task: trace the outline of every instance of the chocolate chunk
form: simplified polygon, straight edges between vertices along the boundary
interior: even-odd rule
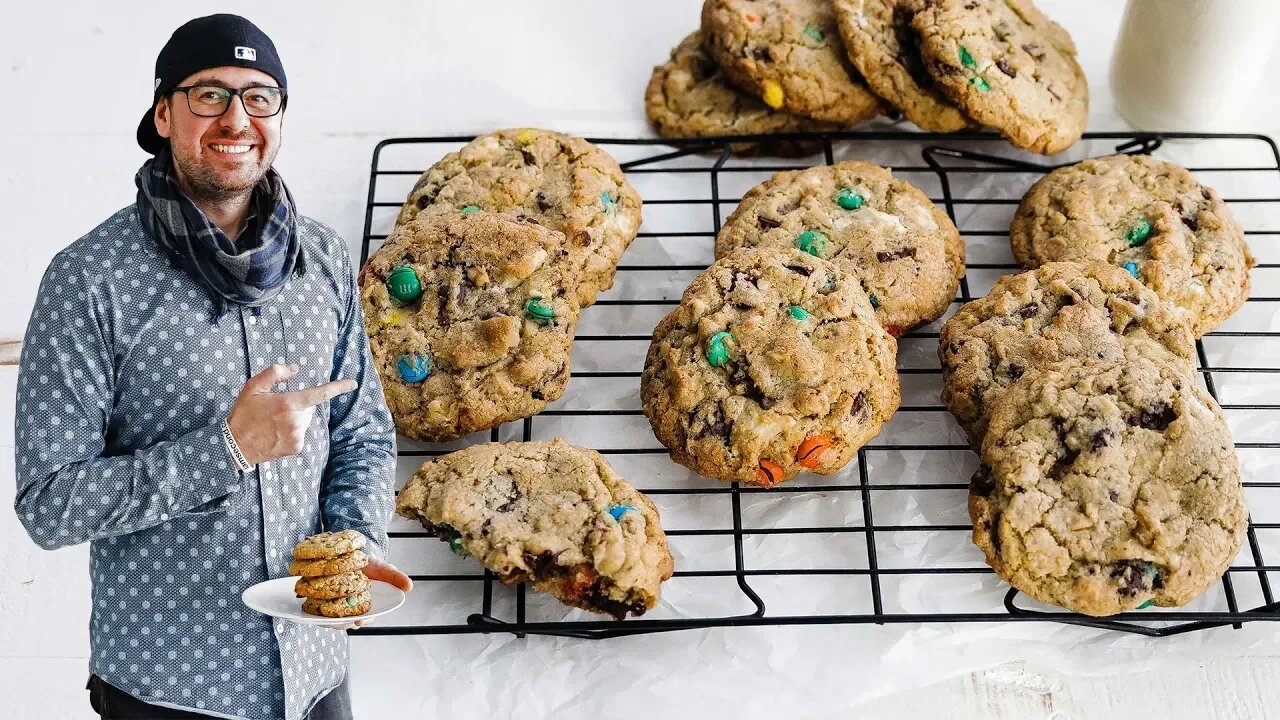
[[[713,406],[699,428],[695,418],[691,426],[698,428],[695,432],[694,438],[714,437],[726,443],[730,440],[730,426],[726,422],[721,408],[718,404]]]
[[[1078,457],[1079,452],[1064,444],[1062,455],[1056,460],[1054,465],[1051,469],[1049,475],[1051,479],[1060,480],[1066,472]]]
[[[865,391],[860,391],[853,399],[851,405],[851,416],[857,418],[867,413],[868,405]]]
[[[879,262],[888,262],[906,257],[914,258],[916,254],[916,248],[906,248],[890,252],[877,252],[876,257]]]
[[[934,75],[964,75],[963,68],[943,62],[930,62],[931,73]]]
[[[506,502],[496,508],[496,512],[508,512],[512,510],[517,502],[523,497],[523,493],[518,484],[512,483],[512,490]]]
[[[587,247],[591,241],[591,237],[588,231],[584,229],[578,233],[575,239],[578,244],[582,247]]]
[[[751,49],[751,56],[758,61],[771,62],[772,60],[769,48],[765,46],[757,46]]]
[[[709,78],[719,72],[719,68],[712,59],[700,53],[694,56],[694,65],[692,73],[695,79],[700,82]]]
[[[1010,78],[1015,78],[1017,74],[1015,70],[1003,57],[995,62],[998,69]]]
[[[1033,43],[1028,43],[1021,46],[1024,51],[1035,60],[1039,61],[1044,59],[1045,55],[1044,51],[1037,45]]]
[[[1118,493],[1114,490],[1108,490],[1108,496],[1112,503],[1119,503],[1119,497]]]
[[[1190,230],[1196,233],[1199,229],[1199,224],[1197,218],[1194,216],[1183,216],[1181,219],[1183,224]]]
[[[997,488],[994,479],[992,478],[989,465],[981,464],[970,480],[970,493],[979,496],[988,496]]]
[[[1130,294],[1119,295],[1119,299],[1123,300],[1131,304],[1136,305],[1140,305],[1139,299],[1135,296]]]
[[[1017,314],[1024,319],[1029,319],[1035,317],[1039,312],[1039,308],[1036,304],[1032,303],[1021,307]]]
[[[802,265],[789,265],[784,266],[789,270],[805,277],[809,276],[814,272],[812,268]]]
[[[1010,363],[1006,369],[1007,374],[1013,379],[1018,379],[1025,373],[1025,369],[1016,363]]]
[[[1091,439],[1091,451],[1097,451],[1108,444],[1111,438],[1115,437],[1116,433],[1110,428],[1102,428],[1094,433]]]
[[[546,198],[543,193],[539,192],[536,197],[536,202],[540,211],[545,212],[551,209],[552,205]]]
[[[1167,404],[1161,403],[1127,418],[1129,425],[1163,432],[1178,416],[1175,410]]]
[[[521,149],[520,152],[523,160],[526,165],[536,165],[536,157],[532,153],[525,149]]]
[[[523,560],[530,570],[535,576],[540,576],[545,574],[548,570],[554,566],[555,559],[555,555],[551,550],[547,550],[535,555],[527,551],[523,552]]]
[[[1142,561],[1122,561],[1114,565],[1110,573],[1112,580],[1117,582],[1119,586],[1117,590],[1123,597],[1135,597],[1139,592],[1157,587],[1159,573],[1151,563]]]
[[[758,224],[761,229],[770,229],[779,227],[783,224],[781,222],[765,216],[759,215],[757,220]]]
[[[425,209],[432,204],[433,198],[428,195],[424,195],[417,200],[416,205],[420,210]]]
[[[1060,297],[1060,307],[1070,306],[1075,304],[1075,300],[1074,296],[1068,295],[1064,295]]]

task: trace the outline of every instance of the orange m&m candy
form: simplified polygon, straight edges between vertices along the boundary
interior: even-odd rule
[[[804,467],[812,469],[817,467],[822,453],[831,445],[831,441],[827,436],[817,435],[804,440],[800,445],[796,454],[796,462]]]
[[[758,485],[764,487],[771,487],[776,485],[782,481],[783,477],[783,470],[778,464],[766,459],[762,459],[756,471]]]

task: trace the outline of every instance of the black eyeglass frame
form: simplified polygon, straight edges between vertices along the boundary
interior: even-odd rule
[[[221,117],[230,109],[233,97],[239,97],[246,114],[251,117],[260,118],[274,117],[284,110],[287,104],[288,97],[287,88],[261,85],[255,85],[242,88],[234,88],[209,84],[201,84],[189,86],[178,86],[171,89],[170,93],[181,92],[186,96],[189,110],[195,115],[202,117]],[[192,106],[189,91],[197,88],[215,88],[226,91],[231,94],[227,99],[227,103],[223,111],[215,115],[207,115],[197,112]],[[267,115],[255,115],[248,107],[244,100],[243,93],[252,90],[264,90],[278,90],[281,98],[280,106],[273,112]]]

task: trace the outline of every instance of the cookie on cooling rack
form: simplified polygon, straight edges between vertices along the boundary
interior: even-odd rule
[[[659,602],[661,583],[671,577],[674,565],[655,505],[614,472],[600,453],[557,440],[477,445],[424,463],[399,493],[396,510],[400,515],[420,522],[459,554],[470,555],[508,584],[530,581],[535,589],[552,594],[566,604],[621,619],[629,613],[640,616]]]
[[[1090,615],[1107,616],[1151,604],[1180,607],[1201,594],[1225,573],[1245,537],[1247,518],[1237,459],[1226,421],[1214,400],[1185,374],[1184,368],[1163,358],[1124,358],[1103,360],[1071,358],[1029,374],[1007,391],[993,415],[982,450],[984,464],[971,483],[969,505],[975,541],[994,570],[1021,591],[1037,599]]]

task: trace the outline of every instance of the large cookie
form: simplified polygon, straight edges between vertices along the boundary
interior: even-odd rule
[[[1086,78],[1075,57],[1075,47],[1067,33],[1037,9],[1029,0],[934,0],[912,18],[912,27],[921,38],[920,53],[936,85],[968,115],[981,123],[996,128],[1017,147],[1044,154],[1054,154],[1072,145],[1084,133],[1088,112],[1088,90]]]
[[[639,616],[659,602],[660,584],[673,574],[673,563],[655,505],[616,474],[599,453],[557,440],[478,445],[424,463],[399,493],[396,510],[400,515],[420,522],[458,553],[472,556],[506,583],[532,582],[535,589],[552,594],[566,604],[623,619],[628,612]]]
[[[445,156],[421,176],[410,193],[397,219],[397,225],[405,224],[425,208],[436,206],[456,211],[473,208],[527,218],[563,234],[581,269],[577,294],[580,307],[593,305],[597,292],[611,288],[617,264],[641,225],[641,200],[611,156],[585,140],[560,133],[526,128],[499,131],[480,136],[458,151]]]
[[[884,111],[880,100],[867,88],[846,56],[829,2],[825,0],[706,0],[703,6],[701,30],[707,50],[723,69],[726,77],[740,88],[761,98],[770,108],[847,126],[875,117]]]
[[[345,530],[336,532],[325,532],[307,537],[296,544],[293,553],[294,560],[305,560],[328,559],[348,554],[363,549],[366,543],[366,537],[361,533],[354,530]]]
[[[571,345],[579,312],[574,288],[578,287],[579,265],[559,233],[532,222],[484,212],[436,211],[422,213],[396,228],[362,270],[360,284],[370,348],[383,383],[386,399],[400,433],[419,440],[444,441],[535,414],[560,396],[569,377]]]
[[[791,479],[804,469],[827,475],[839,470],[876,434],[898,407],[900,396],[896,367],[896,341],[883,330],[857,278],[840,266],[793,249],[743,249],[719,260],[690,283],[679,306],[655,327],[642,376],[640,397],[655,434],[676,461],[705,476],[769,487]]]
[[[965,245],[952,220],[919,189],[894,177],[888,169],[857,160],[798,171],[783,171],[747,192],[718,234],[715,249],[718,259],[742,247],[798,248],[816,256],[843,264],[847,270],[859,276],[883,325],[895,336],[942,315],[951,304],[964,271]]]
[[[975,448],[981,444],[991,412],[1007,389],[1030,370],[1068,358],[1114,359],[1123,356],[1126,346],[1149,345],[1149,353],[1166,353],[1188,374],[1194,371],[1194,344],[1189,332],[1174,312],[1151,291],[1119,268],[1102,263],[1050,263],[1032,271],[1001,277],[986,297],[968,303],[943,325],[937,349],[943,372],[942,400],[960,423]]]
[[[919,40],[911,26],[912,17],[927,4],[927,0],[833,0],[832,4],[846,51],[851,61],[874,92],[898,109],[910,120],[922,129],[938,132],[955,132],[975,124],[938,90],[928,73],[919,52]]]
[[[718,136],[832,131],[840,129],[839,124],[823,122],[771,109],[758,98],[738,90],[727,83],[721,70],[703,48],[700,32],[693,32],[674,49],[668,62],[654,68],[645,96],[646,115],[658,134],[664,137],[714,137]],[[804,155],[822,148],[820,143],[778,140],[761,143],[745,142],[732,144],[734,151],[740,154],[757,150],[767,154]]]
[[[1187,170],[1175,164],[1140,155],[1115,155],[1086,161],[1053,171],[1036,182],[1022,200],[1012,222],[1010,240],[1015,257],[1027,268],[1058,260],[1095,260],[1123,266],[1173,306],[1197,337],[1213,330],[1245,302],[1249,294],[1249,270],[1255,263],[1241,228],[1216,190],[1200,184]]]
[[[1191,601],[1223,576],[1240,547],[1247,524],[1238,464],[1228,427],[1216,403],[1174,364],[1161,359],[1070,360],[1028,375],[1010,389],[993,415],[982,456],[990,471],[981,468],[971,484],[970,501],[974,540],[998,574],[1032,597],[1089,615],[1109,615],[1146,605],[1179,606]]]

